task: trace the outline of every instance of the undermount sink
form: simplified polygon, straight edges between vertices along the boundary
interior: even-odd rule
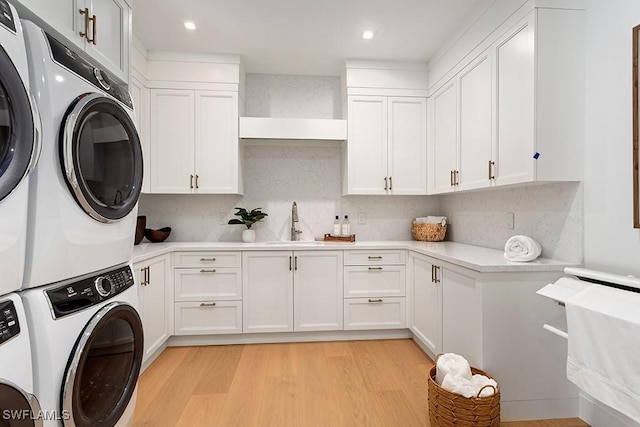
[[[293,245],[321,245],[325,243],[322,241],[308,240],[310,241],[269,241],[265,242],[265,244],[272,245],[286,245],[284,246]]]

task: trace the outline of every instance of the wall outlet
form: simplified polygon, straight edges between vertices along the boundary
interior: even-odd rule
[[[218,224],[221,225],[226,225],[227,223],[226,213],[218,213]]]
[[[510,212],[504,214],[504,224],[505,228],[509,230],[513,230],[514,228],[514,213]]]
[[[358,214],[358,224],[362,225],[366,224],[366,213],[361,213],[363,212],[359,213]]]

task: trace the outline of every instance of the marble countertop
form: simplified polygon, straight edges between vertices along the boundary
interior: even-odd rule
[[[447,262],[480,272],[544,272],[563,271],[565,267],[575,267],[580,265],[541,257],[531,262],[513,262],[504,260],[503,251],[453,242],[386,241],[368,241],[348,243],[334,242],[308,241],[310,242],[259,242],[253,243],[231,242],[186,242],[144,243],[134,246],[132,262],[136,263],[160,255],[177,251],[241,251],[274,250],[351,250],[368,249],[372,250],[399,249],[409,250]]]

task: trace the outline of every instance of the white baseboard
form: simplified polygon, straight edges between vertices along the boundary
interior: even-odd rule
[[[578,398],[557,399],[524,400],[518,401],[507,401],[501,400],[500,404],[501,414],[501,421],[516,421],[564,418],[573,418],[578,416]]]
[[[154,353],[145,360],[143,361],[140,373],[141,374],[148,368],[165,349],[168,345],[168,341],[165,341]]]
[[[579,417],[591,426],[594,427],[640,427],[640,424],[636,422],[612,408],[609,407],[585,393],[581,393],[579,403]]]
[[[406,329],[391,330],[351,331],[296,332],[270,333],[237,334],[229,335],[204,335],[182,336],[171,336],[168,342],[168,346],[192,346],[215,345],[240,344],[273,343],[331,341],[358,340],[391,339],[411,338],[411,333]]]

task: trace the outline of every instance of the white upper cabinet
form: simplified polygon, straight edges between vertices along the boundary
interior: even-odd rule
[[[418,97],[397,97],[358,95],[348,96],[348,124],[346,194],[380,194],[413,195],[426,194],[426,98]]]
[[[150,89],[151,109],[150,189],[152,193],[220,193],[231,194],[239,192],[239,153],[238,126],[238,93],[230,91],[200,91],[177,89]]]
[[[46,26],[49,31],[53,30],[98,61],[101,65],[114,74],[126,84],[129,79],[129,49],[131,37],[131,6],[124,0],[20,0],[19,4],[27,8],[29,12],[20,11],[22,18],[36,19],[40,25]]]
[[[584,126],[583,11],[566,9],[535,9],[501,28],[508,29],[488,37],[455,68],[441,79],[444,83],[436,87],[429,100],[430,109],[429,154],[429,194],[540,181],[577,181],[582,179]]]

